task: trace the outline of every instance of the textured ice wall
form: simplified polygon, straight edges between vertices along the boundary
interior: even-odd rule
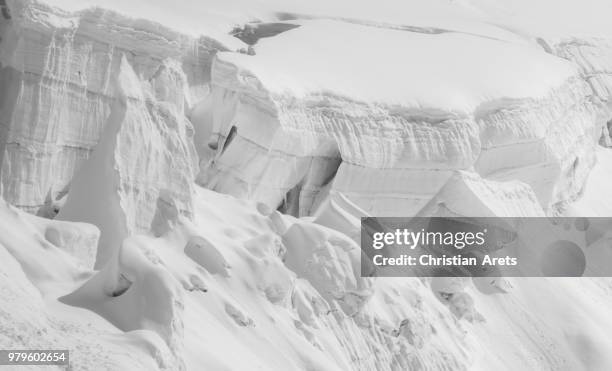
[[[539,46],[546,52],[568,60],[576,64],[582,77],[588,82],[599,99],[611,109],[612,77],[612,27],[610,27],[609,15],[612,11],[612,3],[606,0],[559,1],[553,0],[545,0],[531,1],[527,0],[499,1],[468,0],[462,4],[481,13],[477,16],[488,24],[500,26],[511,31],[528,42]],[[612,125],[612,112],[607,112],[608,125],[604,127],[601,143],[608,146],[612,146],[612,140],[609,133]],[[551,9],[554,9],[555,17],[550,17]]]
[[[552,46],[546,47],[556,55],[574,62],[580,67],[580,72],[583,77],[590,85],[597,96],[608,108],[607,117],[609,122],[603,128],[602,138],[601,143],[612,148],[612,38],[593,38],[565,38],[551,42]]]
[[[149,21],[126,18],[114,12],[97,8],[70,13],[33,1],[9,1],[10,19],[0,16],[0,139],[1,180],[4,198],[11,203],[31,212],[36,212],[47,200],[51,203],[65,194],[65,190],[78,167],[89,157],[102,132],[114,99],[112,81],[119,74],[122,58],[126,58],[138,77],[144,81],[153,80],[170,58],[188,79],[184,92],[166,92],[175,95],[166,99],[185,111],[207,95],[211,57],[214,51],[226,49],[213,39],[188,37]],[[158,79],[156,89],[163,94],[165,84]]]
[[[92,223],[102,229],[97,258],[97,266],[102,266],[117,250],[124,239],[133,234],[149,230],[155,214],[156,201],[162,191],[176,200],[179,212],[189,218],[193,215],[192,195],[197,165],[197,156],[193,143],[193,128],[182,112],[183,100],[173,101],[177,97],[182,98],[186,85],[186,79],[179,67],[167,60],[149,82],[143,83],[134,72],[127,59],[123,58],[117,75],[114,79],[115,98],[102,135],[91,156],[78,171],[73,179],[67,199],[58,216],[59,219]]]
[[[376,215],[406,215],[416,213],[434,197],[457,171],[463,170],[493,181],[519,181],[531,186],[543,211],[555,213],[579,193],[594,161],[594,152],[607,116],[604,105],[585,80],[569,63],[530,46],[491,41],[477,36],[427,35],[410,32],[373,30],[363,26],[334,25],[325,35],[320,35],[321,24],[304,23],[301,27],[277,36],[259,48],[254,56],[220,54],[213,65],[213,137],[218,134],[217,156],[200,174],[199,181],[215,190],[265,202],[273,207],[289,203],[296,215],[308,215],[326,191],[344,193],[366,212]],[[339,50],[322,64],[307,59],[315,45],[304,43],[306,33],[317,43],[325,44],[319,36],[342,37],[345,27],[351,27],[353,34],[379,35],[380,39],[365,39],[370,48],[361,48],[361,43],[337,43]],[[388,36],[398,48],[421,51],[419,56],[400,52],[390,53],[377,45],[384,45]],[[284,66],[296,64],[296,59],[275,54],[281,50],[288,55],[297,54],[308,61],[293,70]],[[378,69],[373,68],[378,54],[380,58],[395,59]],[[452,64],[440,59],[451,55],[456,50],[469,56],[455,57]],[[334,60],[336,55],[348,54],[363,60]],[[429,38],[427,48],[410,48],[421,44],[420,38]],[[382,93],[378,87],[386,84],[395,88]]]

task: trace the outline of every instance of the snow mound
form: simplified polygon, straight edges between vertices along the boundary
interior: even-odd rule
[[[165,354],[170,354],[160,337],[148,332],[135,332],[125,333],[88,311],[68,306],[58,301],[59,297],[75,289],[93,275],[92,268],[99,231],[93,226],[82,223],[57,222],[29,215],[0,201],[0,276],[7,278],[0,280],[0,290],[3,294],[0,298],[0,346],[6,349],[27,348],[48,349],[70,349],[71,367],[78,369],[116,370],[120,369],[145,370],[159,369]],[[174,369],[168,361],[169,368]]]

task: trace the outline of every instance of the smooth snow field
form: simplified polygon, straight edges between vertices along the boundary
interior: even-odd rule
[[[516,371],[612,371],[612,277],[372,277],[362,273],[361,218],[422,216],[559,218],[579,222],[585,217],[612,217],[612,3],[608,0],[256,0],[0,0],[0,370],[337,371]],[[3,365],[2,350],[69,350],[69,365]],[[612,265],[612,232],[608,226],[589,236],[582,251],[586,264]]]

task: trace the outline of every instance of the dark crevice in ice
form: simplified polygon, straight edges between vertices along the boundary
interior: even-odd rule
[[[120,276],[116,287],[111,294],[112,297],[118,297],[124,294],[131,287],[132,283],[129,279],[126,278],[124,274],[120,274]]]
[[[316,199],[323,190],[332,183],[342,162],[340,157],[336,158],[325,158],[326,165],[332,165],[327,167],[316,167],[312,164],[301,181],[288,191],[283,200],[277,209],[281,213],[299,217],[311,214]],[[313,158],[313,161],[320,161],[324,158]]]
[[[259,39],[264,38],[272,37],[300,26],[298,25],[287,23],[275,22],[273,23],[255,23],[243,25],[242,27],[236,27],[229,33],[249,45],[255,45]]]

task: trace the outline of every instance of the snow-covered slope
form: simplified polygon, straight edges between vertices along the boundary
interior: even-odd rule
[[[450,339],[462,339],[461,327],[427,287],[415,281],[407,281],[394,288],[382,286],[376,293],[380,298],[368,301],[374,293],[373,280],[359,277],[359,246],[343,234],[321,226],[287,217],[259,206],[199,188],[196,199],[194,223],[181,216],[172,200],[166,199],[157,210],[156,221],[147,234],[126,239],[97,274],[71,255],[69,243],[60,243],[49,237],[51,229],[67,236],[79,233],[95,245],[97,230],[89,226],[49,221],[28,215],[4,204],[0,207],[1,227],[0,252],[3,256],[3,270],[12,280],[0,280],[4,294],[0,306],[3,316],[0,345],[8,349],[16,346],[71,347],[74,368],[103,370],[154,369],[256,369],[277,370],[298,369],[319,370],[401,368],[411,365],[436,370],[452,365],[463,368],[470,357],[453,347],[443,346]],[[385,291],[403,290],[404,295],[388,305],[384,304]],[[100,344],[98,349],[91,349],[93,340]]]
[[[90,277],[99,231],[93,226],[82,223],[58,222],[31,216],[0,201],[0,278],[0,346],[4,349],[29,348],[50,349],[67,348],[71,350],[72,367],[76,369],[139,370],[150,370],[158,368],[158,361],[167,358],[168,349],[157,335],[140,331],[124,333],[95,314],[62,304],[57,298],[73,290]],[[27,369],[33,369],[40,366],[18,366]]]
[[[51,221],[31,216],[3,203],[0,208],[0,253],[3,257],[2,273],[12,279],[0,280],[3,295],[0,299],[0,346],[6,347],[70,348],[73,369],[110,370],[235,370],[254,369],[277,370],[460,370],[517,369],[596,370],[610,364],[607,335],[601,329],[611,328],[605,307],[612,304],[609,284],[601,280],[514,279],[503,281],[448,279],[371,279],[359,277],[358,245],[344,234],[313,223],[271,212],[264,205],[251,203],[197,187],[193,223],[180,215],[172,199],[159,200],[154,224],[147,233],[125,239],[102,269],[96,273],[84,262],[94,256],[77,257],[70,246],[95,246],[98,230],[84,224]],[[319,222],[349,226],[352,219],[329,211]],[[336,200],[333,204],[346,206],[346,201]],[[87,239],[75,242],[75,235]]]

